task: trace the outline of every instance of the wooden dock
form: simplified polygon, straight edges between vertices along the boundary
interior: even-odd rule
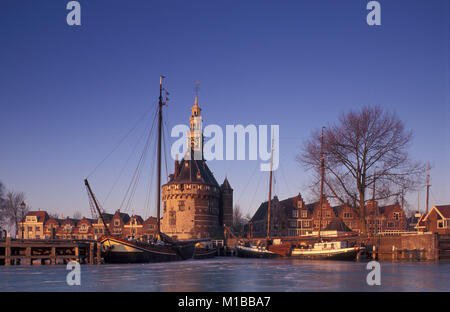
[[[76,261],[82,264],[101,264],[101,248],[100,243],[94,240],[32,240],[12,239],[8,237],[0,241],[0,265],[20,265],[65,264],[71,261]]]

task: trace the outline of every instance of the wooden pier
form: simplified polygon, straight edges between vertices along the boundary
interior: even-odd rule
[[[22,265],[65,264],[71,261],[76,261],[82,264],[101,264],[101,248],[100,243],[94,240],[32,240],[12,239],[8,237],[0,242],[0,265]]]

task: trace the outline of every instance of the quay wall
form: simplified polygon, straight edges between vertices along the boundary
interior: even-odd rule
[[[381,236],[373,239],[374,252],[376,253],[377,258],[381,260],[385,259],[400,260],[439,260],[439,248],[437,235],[432,233],[425,233],[423,234],[405,234],[397,236]]]

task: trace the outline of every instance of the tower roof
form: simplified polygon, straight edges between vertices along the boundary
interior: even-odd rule
[[[231,186],[226,176],[224,180],[224,181],[221,186],[221,189],[224,190],[232,190]]]
[[[187,159],[183,158],[179,163],[176,177],[172,175],[171,176],[167,184],[180,183],[198,183],[207,184],[213,186],[219,187],[219,185],[211,171],[204,160],[198,160],[192,159],[192,156],[191,159]],[[192,153],[189,154],[192,155],[194,154]]]

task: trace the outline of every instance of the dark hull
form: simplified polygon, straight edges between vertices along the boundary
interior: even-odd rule
[[[242,248],[239,246],[236,247],[237,255],[238,257],[251,258],[272,258],[279,257],[279,255],[274,253],[269,252],[265,252],[257,250],[251,250],[246,248]]]
[[[207,250],[200,249],[196,249],[194,255],[193,259],[204,259],[213,258],[217,256],[217,249],[205,249]]]
[[[157,245],[139,244],[115,238],[105,238],[101,241],[105,248],[103,255],[105,263],[138,263],[161,262],[186,260],[192,258],[195,248],[193,244],[190,244],[178,246],[163,246]]]

